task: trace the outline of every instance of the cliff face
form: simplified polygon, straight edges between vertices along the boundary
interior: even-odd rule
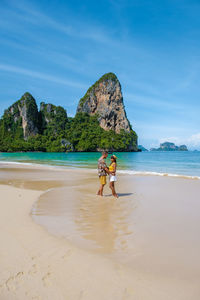
[[[108,73],[103,76],[91,87],[90,87],[85,95],[79,102],[76,114],[74,118],[68,118],[65,108],[48,103],[41,102],[39,112],[34,98],[29,93],[25,93],[21,98],[7,109],[0,121],[0,151],[6,152],[27,151],[45,151],[52,152],[75,151],[98,151],[102,150],[115,151],[138,151],[137,142],[137,134],[133,131],[127,118],[124,106],[120,83],[116,76],[112,73]]]
[[[25,93],[20,99],[8,108],[5,112],[1,121],[1,130],[4,137],[8,135],[14,138],[22,138],[27,141],[29,137],[37,135],[38,133],[41,134],[45,133],[53,135],[56,134],[62,130],[65,130],[65,127],[68,120],[66,112],[62,107],[49,104],[41,103],[39,113],[35,99],[29,93]]]
[[[3,117],[5,130],[13,134],[17,133],[20,134],[20,129],[22,129],[23,133],[23,137],[26,141],[29,136],[33,136],[37,134],[38,132],[38,111],[36,102],[32,95],[28,93],[25,93],[21,98],[21,99],[16,102],[6,110]]]
[[[55,134],[60,130],[65,130],[65,127],[68,120],[67,118],[67,114],[64,108],[60,106],[56,106],[50,103],[46,104],[43,102],[41,102],[40,107],[39,118],[39,122],[40,132],[42,132],[47,129],[53,134]]]
[[[98,118],[100,126],[105,130],[112,130],[117,133],[120,133],[120,130],[123,129],[127,132],[130,132],[131,129],[130,124],[127,118],[124,106],[122,94],[121,87],[120,83],[115,74],[111,73],[107,73],[100,78],[94,85],[89,88],[84,97],[80,99],[77,109],[77,112],[84,112],[90,115],[98,114]]]

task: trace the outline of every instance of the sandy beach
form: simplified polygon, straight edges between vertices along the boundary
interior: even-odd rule
[[[193,179],[176,178],[153,176],[133,176],[119,174],[117,186],[120,196],[118,200],[113,199],[107,186],[105,190],[105,197],[101,198],[95,195],[98,184],[95,170],[77,169],[66,170],[33,166],[21,166],[13,164],[2,164],[0,171],[0,237],[1,241],[0,250],[0,300],[50,299],[54,300],[67,299],[123,299],[152,300],[158,299],[195,300],[200,297],[200,264],[199,259],[200,243],[199,239],[200,229],[199,213],[200,209],[199,195],[200,189],[200,181]]]

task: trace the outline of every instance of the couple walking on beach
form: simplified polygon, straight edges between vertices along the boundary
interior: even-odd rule
[[[106,176],[109,175],[109,182],[110,180],[109,186],[112,192],[112,195],[117,198],[118,198],[118,196],[115,190],[115,182],[117,181],[116,176],[116,172],[117,162],[116,164],[117,157],[114,155],[111,156],[111,162],[108,168],[105,161],[105,160],[108,156],[108,152],[107,151],[103,151],[101,156],[98,161],[98,174],[100,182],[100,187],[97,193],[97,195],[103,196],[103,190],[106,183]]]

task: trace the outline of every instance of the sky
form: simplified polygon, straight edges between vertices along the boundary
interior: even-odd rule
[[[160,142],[169,141],[174,142],[178,145],[185,144],[191,149],[200,149],[200,0],[195,0],[88,0],[28,0],[0,0],[0,114],[27,91],[31,93],[39,105],[42,101],[63,106],[67,111],[68,116],[74,116],[79,99],[83,96],[89,87],[104,74],[108,72],[114,72],[120,81],[127,115],[134,129],[138,135],[139,143],[148,148],[159,146]]]

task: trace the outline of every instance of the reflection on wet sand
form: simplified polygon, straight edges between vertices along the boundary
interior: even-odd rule
[[[52,232],[57,235],[63,236],[80,246],[103,253],[112,253],[113,251],[118,252],[124,250],[128,247],[128,241],[133,232],[131,228],[132,224],[131,217],[130,217],[134,208],[132,201],[117,200],[110,195],[107,195],[110,197],[100,197],[84,191],[79,188],[74,188],[61,187],[61,188],[51,190],[43,194],[34,205],[32,212],[34,220],[40,224],[45,226]]]
[[[32,180],[14,179],[11,179],[7,180],[0,180],[0,184],[6,185],[10,185],[15,187],[25,189],[29,189],[43,191],[53,188],[60,187],[64,185],[65,185],[65,183],[61,181],[44,181],[46,180],[40,181]]]
[[[76,180],[73,179],[73,176],[68,176],[73,174],[74,170],[60,170],[42,169],[25,167],[16,167],[10,168],[5,166],[0,168],[0,184],[10,185],[18,188],[38,190],[44,191],[49,189],[61,187],[66,186],[72,186],[77,184],[77,180],[83,180],[84,184],[84,171],[80,172],[77,177],[76,175]]]
[[[132,234],[133,232],[128,221],[128,218],[132,212],[130,208],[130,202],[124,202],[117,200],[112,197],[103,197],[101,198],[97,196],[95,197],[88,196],[82,199],[76,209],[74,218],[77,229],[80,233],[85,239],[90,240],[96,243],[97,247],[97,251],[105,253],[111,253],[115,251],[125,250],[128,245],[128,236]]]

